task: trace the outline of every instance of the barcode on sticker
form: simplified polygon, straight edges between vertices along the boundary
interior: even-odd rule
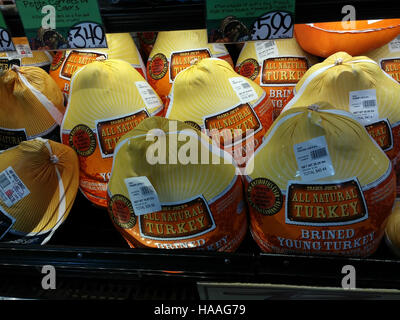
[[[135,84],[139,92],[139,93],[143,100],[145,104],[147,109],[149,110],[161,107],[162,103],[160,98],[159,97],[150,86],[147,82],[143,81],[136,81]]]
[[[269,58],[276,57],[279,55],[278,49],[275,41],[273,40],[266,40],[268,41],[256,42],[255,43],[255,48],[258,60],[260,62],[264,61],[264,60]]]
[[[363,100],[362,103],[364,108],[368,108],[375,107],[376,105],[376,101],[374,100]]]
[[[378,102],[377,104],[376,89],[366,89],[368,90],[351,91],[349,94],[349,110],[362,124],[366,125],[375,122],[379,119]]]
[[[318,159],[324,157],[328,156],[327,155],[327,151],[326,148],[319,148],[321,149],[313,150],[311,151],[310,155],[312,160]]]
[[[12,167],[8,167],[8,168],[0,173],[0,197],[9,208],[31,193],[29,190],[15,172]]]
[[[147,186],[143,186],[140,188],[142,195],[146,195],[151,194],[155,191],[153,189]]]
[[[329,153],[328,148],[326,141],[325,136],[322,136],[294,145],[294,151],[299,171],[300,176],[303,181],[310,181],[319,179],[334,175],[335,173]]]
[[[258,98],[258,96],[255,90],[249,83],[247,78],[241,77],[231,77],[233,78],[229,78],[230,83],[233,89],[236,93],[242,104],[243,103],[248,103]]]
[[[125,182],[133,209],[136,216],[144,215],[150,213],[161,211],[161,205],[157,193],[155,189],[147,177],[142,176],[140,177],[136,177],[126,178]]]

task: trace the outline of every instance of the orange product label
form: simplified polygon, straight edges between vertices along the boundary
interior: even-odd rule
[[[247,183],[246,193],[248,199],[252,198],[258,201],[249,202],[251,225],[251,231],[255,240],[263,251],[267,252],[282,253],[324,254],[360,256],[367,256],[375,252],[383,236],[386,219],[390,215],[396,195],[396,180],[394,172],[391,168],[387,173],[378,180],[375,187],[363,191],[356,178],[338,182],[316,183],[307,183],[289,182],[286,194],[282,196],[284,204],[280,209],[275,199],[279,199],[279,193],[274,192],[274,188],[268,184],[256,181],[265,178],[259,178]]]
[[[248,133],[248,130],[253,130],[255,134],[263,127],[255,112],[249,104],[241,104],[227,111],[204,118],[204,122],[205,128],[209,130],[209,134],[213,134],[212,130],[217,130],[220,136],[220,145],[226,146],[243,141]]]
[[[260,70],[260,67],[257,61],[258,60],[252,59],[254,58],[249,58],[240,63],[236,68],[236,72],[241,75],[252,80],[255,80],[259,74]]]
[[[275,120],[280,114],[282,110],[286,105],[288,101],[288,99],[292,94],[294,86],[267,86],[269,87],[264,87],[264,89],[269,97],[273,110],[273,120]]]
[[[380,65],[381,63],[381,68],[387,73],[393,77],[394,79],[400,83],[400,56],[399,58],[389,59],[385,59],[381,60]]]
[[[283,84],[296,84],[304,75],[308,68],[308,63],[306,58],[302,57],[282,57],[278,58],[271,58],[263,60],[263,64],[260,85]]]
[[[173,81],[179,72],[189,67],[193,64],[203,59],[212,57],[208,49],[201,49],[199,50],[184,51],[178,52],[172,52],[170,60],[170,80]]]
[[[102,120],[96,121],[96,125],[98,140],[100,143],[100,147],[103,158],[112,156],[114,152],[114,149],[117,143],[122,136],[136,127],[140,122],[149,117],[148,112],[144,109],[135,113],[121,117]]]
[[[107,58],[107,55],[103,53],[74,51],[71,51],[66,59],[63,64],[60,71],[60,77],[65,78],[63,79],[70,80],[72,77],[73,73],[80,69],[82,67],[96,60],[97,58],[102,57]]]
[[[291,183],[288,188],[288,193],[286,199],[286,223],[295,224],[300,223],[310,225],[333,225],[339,223],[350,223],[368,218],[368,214],[363,195],[356,178],[339,184],[307,184]]]
[[[155,239],[173,239],[177,240],[195,236],[210,231],[215,228],[215,223],[207,203],[203,197],[200,196],[178,204],[168,205],[162,205],[162,211],[146,214],[139,217],[140,225],[140,231],[143,237]]]
[[[226,151],[231,154],[237,165],[241,167],[245,166],[248,160],[261,143],[264,135],[272,123],[272,108],[267,107],[267,94],[254,108],[247,104],[241,104],[233,108],[216,115],[214,115],[204,118],[205,129],[208,130],[207,134]]]
[[[147,247],[167,249],[194,249],[231,252],[236,250],[245,236],[247,229],[247,223],[246,208],[243,201],[243,187],[241,178],[237,176],[221,195],[214,198],[209,202],[201,195],[175,203],[161,203],[162,210],[153,213],[132,217],[134,213],[128,199],[120,195],[107,194],[109,215],[117,228],[131,247]]]
[[[393,140],[392,131],[391,127],[389,123],[386,119],[364,126],[366,127],[366,129],[370,135],[385,152],[393,147]]]

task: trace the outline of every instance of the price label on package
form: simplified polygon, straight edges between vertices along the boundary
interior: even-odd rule
[[[2,14],[0,10],[0,52],[5,52],[14,51],[16,50],[10,33],[9,32],[6,23]]]
[[[144,215],[152,212],[161,211],[161,205],[156,191],[147,177],[143,176],[138,177],[126,178],[125,181],[126,186],[129,193],[129,197],[134,211],[136,216]]]
[[[376,91],[375,89],[366,89],[368,90],[351,91],[349,94],[349,109],[352,114],[363,124],[369,124],[374,122],[379,119],[379,115]]]
[[[329,152],[325,136],[322,136],[294,145],[294,151],[299,170],[300,175],[303,181],[310,181],[319,179],[334,175],[335,172]]]
[[[50,1],[25,0],[23,1],[17,1],[17,6],[25,32],[32,50],[60,50],[73,49],[96,48],[107,48],[105,32],[97,0],[77,0],[72,2],[68,0]]]
[[[230,77],[229,81],[233,89],[236,93],[242,104],[243,103],[248,103],[258,98],[258,96],[255,90],[244,78],[240,77]]]
[[[295,10],[295,0],[266,0],[262,1],[256,0],[206,0],[206,7],[208,37],[209,42],[229,43],[264,40],[288,38],[292,38],[293,34]]]

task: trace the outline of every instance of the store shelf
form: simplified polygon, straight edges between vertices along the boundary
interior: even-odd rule
[[[79,193],[74,207],[66,221],[57,231],[48,244],[42,246],[21,244],[0,244],[0,296],[12,296],[22,298],[49,299],[167,299],[193,300],[198,298],[197,284],[201,282],[222,283],[273,284],[297,286],[340,288],[343,275],[341,271],[344,265],[353,265],[357,272],[357,288],[395,289],[400,291],[400,260],[391,253],[384,242],[373,256],[365,258],[271,254],[261,253],[249,233],[236,253],[227,253],[200,251],[145,249],[130,249],[112,224],[106,211],[93,206]],[[57,290],[43,290],[41,286],[42,275],[41,270],[44,265],[54,266],[57,277]]]
[[[114,1],[101,0],[99,3],[101,8],[101,12],[105,28],[107,33],[154,31],[183,30],[206,28],[206,19],[205,0],[197,1],[164,1],[160,0],[144,1],[120,1],[114,5]],[[355,0],[351,1],[343,0],[327,0],[322,2],[315,0],[296,0],[296,14],[295,23],[302,23],[335,21],[341,21],[346,14],[342,14],[342,8],[346,5],[353,5],[356,10],[356,16],[357,20],[370,19],[400,18],[400,7],[397,0]],[[7,24],[13,36],[23,36],[24,34],[21,22],[19,17],[15,10],[6,10],[4,13]]]

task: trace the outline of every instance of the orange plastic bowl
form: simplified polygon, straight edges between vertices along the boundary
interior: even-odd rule
[[[352,28],[347,28],[353,22],[335,22],[304,24],[298,24],[294,26],[295,36],[300,46],[306,51],[312,54],[325,58],[339,51],[344,51],[351,55],[362,55],[367,52],[382,46],[389,42],[400,34],[400,19],[387,19],[383,20],[366,20],[354,21]]]

